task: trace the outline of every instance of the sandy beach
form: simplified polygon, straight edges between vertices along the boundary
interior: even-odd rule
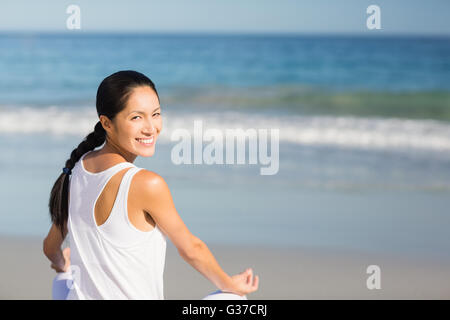
[[[365,253],[317,248],[308,248],[282,249],[276,248],[219,246],[209,243],[209,247],[225,271],[230,274],[238,273],[247,267],[252,267],[260,277],[260,289],[247,297],[251,299],[450,299],[450,260],[437,258],[422,260],[390,255]],[[56,273],[49,267],[50,263],[42,253],[42,241],[38,238],[2,237],[0,239],[0,250],[2,258],[0,277],[0,299],[51,299],[51,288],[52,280]],[[168,242],[164,281],[166,299],[200,299],[216,289],[210,282],[179,257],[174,246]],[[367,266],[377,264],[381,270],[381,289],[368,290],[365,281],[370,275],[366,273]]]

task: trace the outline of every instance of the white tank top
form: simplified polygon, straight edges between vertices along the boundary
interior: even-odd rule
[[[98,173],[88,172],[84,167],[82,161],[89,152],[86,152],[75,165],[70,176],[68,230],[68,239],[71,252],[71,270],[73,278],[73,285],[67,299],[164,299],[163,292],[163,277],[166,249],[166,237],[157,226],[149,232],[141,231],[131,224],[128,217],[127,206],[128,193],[132,177],[141,169],[129,162],[122,162]],[[97,226],[94,213],[95,203],[109,180],[117,173],[125,168],[129,168],[123,176],[111,213],[104,224]]]

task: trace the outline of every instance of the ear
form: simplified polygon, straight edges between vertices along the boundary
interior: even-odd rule
[[[112,122],[108,117],[104,115],[100,115],[99,120],[101,123],[106,132],[110,133],[111,130],[113,130],[112,127]]]

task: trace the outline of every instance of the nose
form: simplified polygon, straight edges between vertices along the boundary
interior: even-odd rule
[[[145,128],[145,131],[144,132],[148,134],[152,134],[156,133],[156,128],[151,119],[147,124]]]

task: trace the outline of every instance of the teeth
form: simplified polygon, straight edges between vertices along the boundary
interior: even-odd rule
[[[136,139],[139,141],[147,144],[152,143],[154,139],[152,138],[148,139]]]

